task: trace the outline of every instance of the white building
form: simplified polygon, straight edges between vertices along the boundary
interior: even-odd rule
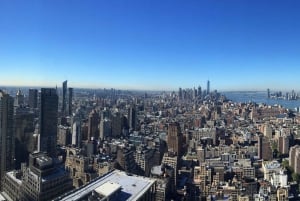
[[[263,170],[264,174],[264,180],[268,181],[270,182],[273,175],[273,173],[280,173],[281,169],[282,171],[281,164],[277,161],[264,161],[262,165]]]
[[[278,187],[283,187],[287,186],[288,182],[288,177],[286,173],[282,168],[279,172],[273,172],[272,176],[271,177],[271,181],[270,181],[272,185],[273,185],[277,188]]]
[[[153,179],[129,174],[123,171],[115,170],[107,174],[78,189],[67,194],[59,197],[55,199],[56,201],[60,200],[61,201],[74,200],[72,201],[95,200],[101,200],[105,201],[112,200],[126,200],[131,201],[135,200],[146,201],[154,201],[155,197],[156,185],[156,179]]]

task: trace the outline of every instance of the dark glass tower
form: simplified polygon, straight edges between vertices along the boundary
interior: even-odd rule
[[[47,152],[49,156],[54,157],[56,156],[57,133],[58,115],[58,97],[56,89],[52,88],[42,88],[41,90],[40,123],[40,131],[39,150],[42,152]]]
[[[72,107],[73,93],[73,88],[68,88],[68,115],[71,116],[72,114]]]
[[[38,92],[38,90],[36,89],[29,89],[29,101],[28,103],[30,108],[37,108]]]
[[[62,113],[64,116],[67,112],[67,80],[63,82],[62,90],[63,90],[62,105]]]
[[[15,143],[13,127],[13,119],[14,99],[6,93],[0,90],[0,191],[2,188],[1,182],[4,176],[5,172],[14,169],[14,163],[15,153],[14,146],[15,148]]]
[[[210,94],[210,81],[208,79],[207,84],[207,94]]]
[[[136,110],[135,106],[131,106],[128,110],[128,120],[129,128],[133,130],[136,130],[137,128],[137,117]]]

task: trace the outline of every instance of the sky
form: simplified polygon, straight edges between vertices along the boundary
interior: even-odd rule
[[[207,80],[211,82],[211,89],[226,90],[267,90],[265,88],[285,90],[300,89],[300,1],[295,0],[170,0],[20,0],[0,0],[0,86],[60,86],[64,80],[68,80],[68,86],[77,87],[164,90],[176,90],[180,87],[185,88],[191,88],[201,86],[205,89]]]

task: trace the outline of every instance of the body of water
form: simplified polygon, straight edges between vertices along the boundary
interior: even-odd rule
[[[253,102],[260,104],[260,103],[264,103],[268,105],[280,105],[288,109],[295,110],[295,109],[300,107],[300,100],[295,100],[275,99],[269,99],[267,96],[267,92],[222,92],[228,99],[233,101],[236,102],[240,102],[244,103]]]

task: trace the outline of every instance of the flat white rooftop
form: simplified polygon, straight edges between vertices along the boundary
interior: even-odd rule
[[[118,184],[121,188],[120,192],[118,195],[118,201],[124,201],[126,200],[131,201],[136,200],[143,196],[155,183],[157,179],[150,178],[129,174],[123,171],[115,170],[111,172],[80,188],[64,196],[64,195],[56,199],[58,200],[65,201],[79,201],[90,194],[92,191],[100,188],[100,191],[106,190],[108,186],[111,185],[107,183],[114,183],[110,186],[117,187]],[[104,185],[103,189],[100,187]],[[109,194],[109,191],[106,193]]]
[[[97,192],[97,193],[106,197],[109,196],[114,193],[118,190],[121,189],[122,186],[116,183],[112,182],[107,182],[103,184],[94,190]]]

